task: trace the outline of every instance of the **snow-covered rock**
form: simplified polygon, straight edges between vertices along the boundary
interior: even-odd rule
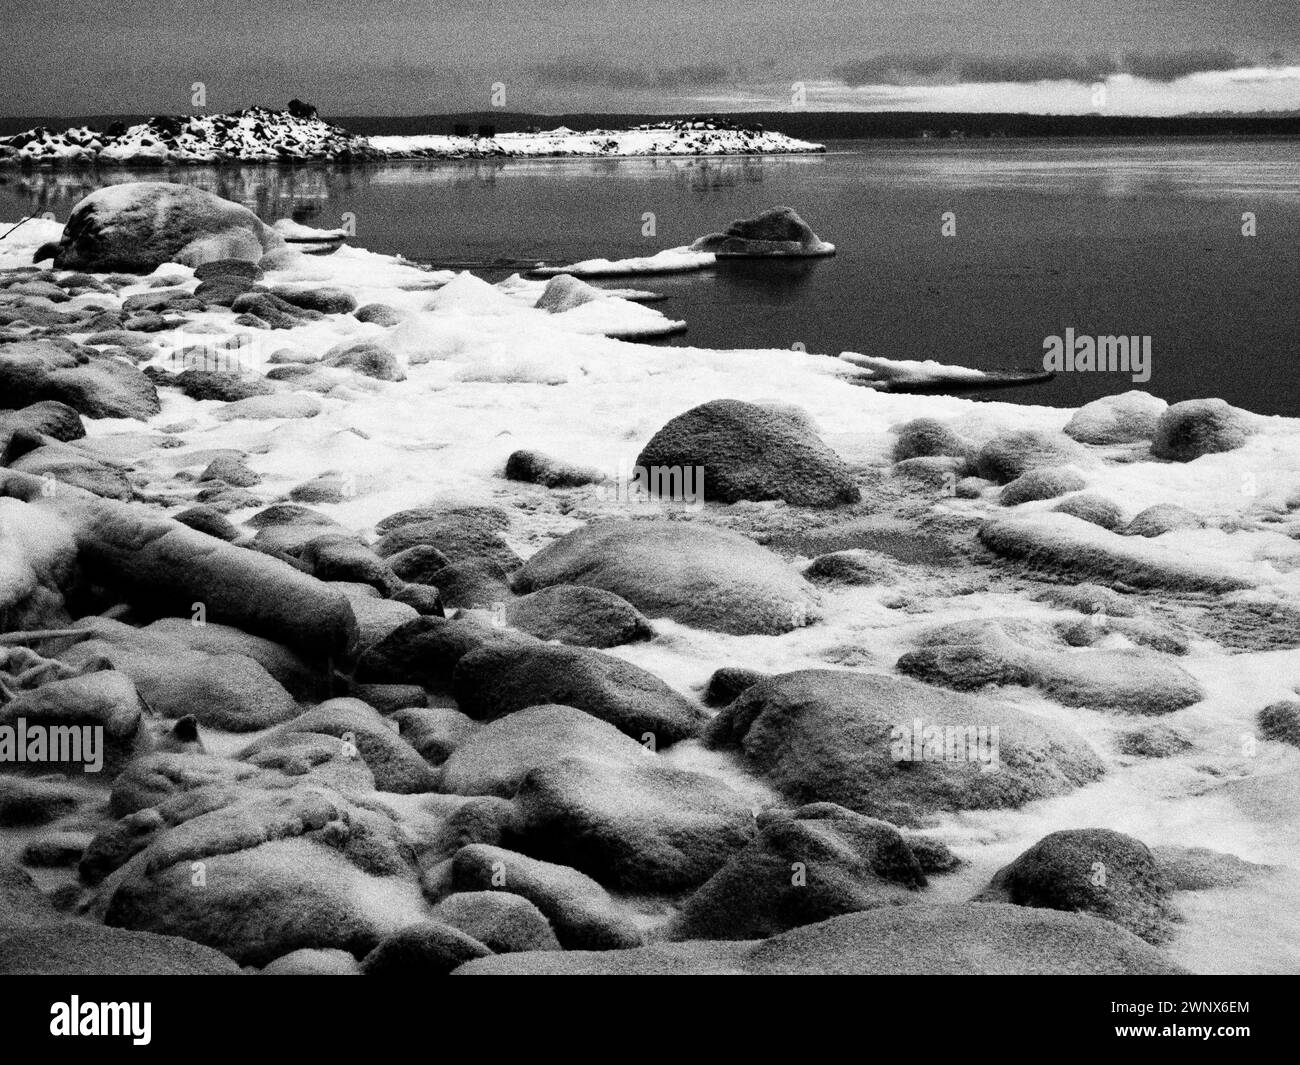
[[[0,140],[0,163],[78,163],[105,162],[137,164],[214,163],[229,161],[336,160],[366,158],[374,155],[366,140],[319,119],[256,107],[228,114],[185,116],[160,116],[126,128],[101,132],[83,126],[60,132],[41,127]]]
[[[257,262],[264,252],[283,246],[283,239],[248,209],[193,186],[159,182],[132,182],[100,188],[76,204],[57,245],[45,245],[37,253],[37,260],[53,256],[55,269],[149,272],[166,262],[179,262],[193,267],[211,261],[236,259]]]

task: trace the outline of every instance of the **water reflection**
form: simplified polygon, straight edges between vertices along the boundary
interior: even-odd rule
[[[304,222],[321,214],[326,204],[344,199],[371,186],[411,188],[438,186],[492,190],[507,180],[538,177],[581,182],[669,181],[682,190],[701,193],[760,184],[774,166],[782,169],[811,160],[748,156],[723,158],[581,159],[407,161],[391,163],[215,166],[0,170],[0,198],[28,213],[51,212],[62,221],[78,200],[101,186],[136,181],[167,181],[195,186],[244,205],[266,218],[291,217]]]
[[[868,181],[968,191],[1010,190],[1049,193],[1085,193],[1117,198],[1169,195],[1231,199],[1247,188],[1254,194],[1300,200],[1300,175],[1294,143],[1270,142],[1198,144],[1173,142],[1157,144],[1041,144],[989,147],[892,146],[880,149]]]

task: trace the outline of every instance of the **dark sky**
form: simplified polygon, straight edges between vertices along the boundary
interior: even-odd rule
[[[1076,111],[1096,110],[1091,87],[1106,83],[1106,107],[1131,113],[1300,107],[1300,0],[983,0],[692,0],[497,0],[488,3],[465,0],[223,0],[217,3],[162,0],[4,0],[5,61],[0,64],[0,114],[193,112],[191,84],[205,83],[208,110],[229,110],[255,103],[278,105],[297,95],[336,115],[488,109],[494,83],[502,83],[510,111],[783,109],[791,104],[793,83],[803,84],[807,107]]]

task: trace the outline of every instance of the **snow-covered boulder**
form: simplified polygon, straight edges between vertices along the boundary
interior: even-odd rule
[[[53,256],[55,269],[149,273],[165,262],[178,262],[192,267],[215,260],[238,259],[256,263],[265,252],[281,247],[284,240],[247,208],[192,186],[160,182],[134,182],[105,187],[90,194],[75,205],[58,245],[45,245],[36,253],[36,261]]]
[[[691,245],[691,251],[709,252],[721,257],[823,257],[835,254],[835,246],[821,240],[795,211],[788,207],[774,207],[752,218],[734,221],[724,233],[713,233],[700,238]]]

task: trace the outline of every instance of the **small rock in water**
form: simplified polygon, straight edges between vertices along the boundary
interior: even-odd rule
[[[709,252],[721,257],[818,257],[834,255],[835,246],[821,240],[795,211],[788,207],[774,207],[752,218],[734,221],[724,233],[715,233],[699,238],[690,247],[691,251]]]

